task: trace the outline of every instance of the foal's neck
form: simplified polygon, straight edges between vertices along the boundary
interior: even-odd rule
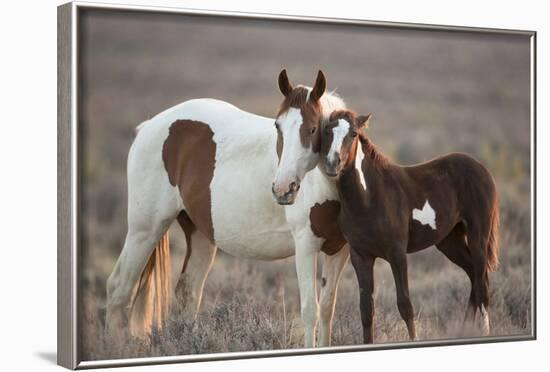
[[[368,170],[377,170],[382,172],[391,168],[392,164],[390,160],[382,153],[378,149],[374,143],[367,137],[361,135],[359,138],[359,145],[361,149],[365,156],[366,161],[362,163],[364,163],[363,171]]]
[[[368,201],[377,196],[379,192],[384,192],[385,178],[389,175],[393,165],[376,147],[371,140],[365,137],[361,136],[358,141],[354,161],[344,172],[343,176],[340,181],[340,187],[347,190],[342,194],[351,193],[356,197],[361,194],[363,200]]]

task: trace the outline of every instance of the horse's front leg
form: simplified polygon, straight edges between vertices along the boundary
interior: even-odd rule
[[[296,266],[300,295],[301,315],[304,325],[304,339],[305,347],[315,347],[315,341],[316,329],[319,316],[319,310],[316,287],[317,256],[320,249],[320,244],[319,239],[310,232],[306,231],[300,233],[295,235],[296,262]]]
[[[320,314],[321,316],[319,346],[330,346],[331,341],[332,325],[333,316],[336,302],[337,292],[338,286],[342,271],[349,257],[349,245],[345,244],[339,252],[333,255],[324,255],[324,260],[322,270],[320,297]]]
[[[374,269],[375,257],[370,255],[366,252],[361,254],[356,250],[352,248],[351,253],[351,258],[352,264],[355,270],[358,282],[360,294],[360,306],[361,318],[363,329],[363,342],[366,344],[372,344],[374,341],[374,319],[375,313],[374,296]]]

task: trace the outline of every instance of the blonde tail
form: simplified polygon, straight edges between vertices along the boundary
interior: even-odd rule
[[[491,219],[490,229],[488,242],[487,247],[487,254],[488,258],[487,263],[487,271],[492,272],[497,271],[499,264],[499,213],[498,200],[496,204],[493,208]]]
[[[130,310],[130,331],[133,336],[141,337],[149,335],[153,327],[162,329],[164,322],[169,318],[172,292],[171,283],[170,257],[169,236],[167,231],[156,246],[147,263],[141,275],[135,294],[132,306]]]

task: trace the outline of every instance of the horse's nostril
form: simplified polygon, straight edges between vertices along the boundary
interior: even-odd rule
[[[296,182],[291,182],[289,186],[290,191],[291,190],[295,190],[297,185]]]

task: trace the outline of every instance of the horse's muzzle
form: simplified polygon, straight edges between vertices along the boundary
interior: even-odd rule
[[[325,173],[330,177],[337,177],[339,173],[340,169],[340,159],[338,158],[334,161],[326,161],[325,166]]]
[[[287,191],[282,194],[276,192],[274,183],[272,186],[272,193],[274,197],[278,204],[283,205],[290,205],[294,204],[297,195],[300,188],[300,182],[291,182]]]

